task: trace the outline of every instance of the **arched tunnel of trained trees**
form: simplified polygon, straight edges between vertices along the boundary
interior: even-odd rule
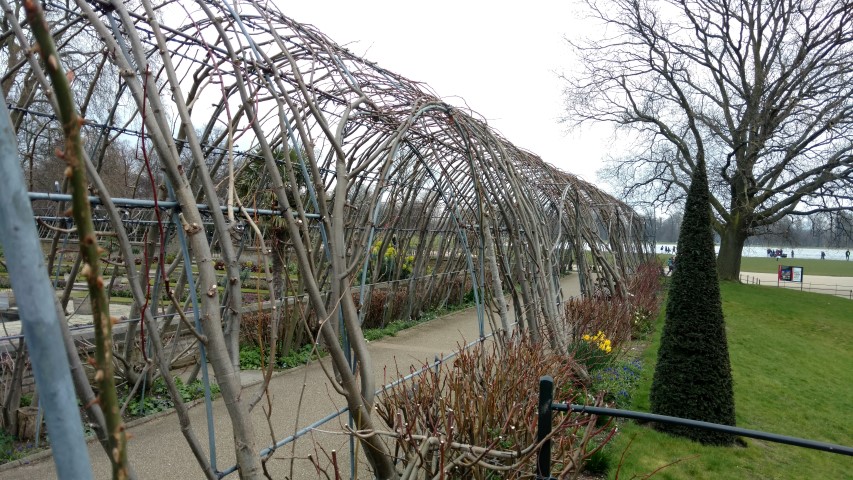
[[[199,336],[184,353],[194,353],[201,344],[221,387],[238,440],[238,462],[245,477],[258,470],[257,447],[247,413],[262,398],[262,390],[241,393],[238,376],[241,323],[251,316],[268,344],[292,346],[310,334],[327,348],[341,391],[360,428],[369,430],[374,381],[361,327],[413,317],[451,303],[475,302],[481,317],[481,332],[521,332],[556,348],[565,348],[572,335],[556,322],[562,299],[558,280],[573,264],[585,295],[625,296],[625,280],[653,252],[644,219],[619,199],[513,145],[472,110],[449,105],[423,84],[382,68],[340,46],[309,25],[297,23],[266,2],[123,2],[79,1],[45,3],[46,17],[82,123],[81,135],[99,245],[107,251],[101,273],[109,285],[122,278],[134,300],[126,335],[130,339],[117,353],[117,375],[132,383],[155,369],[168,370],[176,351],[175,327]],[[64,144],[58,107],[43,60],[30,48],[35,43],[21,4],[0,0],[4,11],[2,87],[52,275],[78,239],[68,215],[69,183],[54,152]],[[66,280],[65,304],[82,263],[76,259]],[[260,298],[246,298],[246,289],[264,291]],[[567,163],[583,160],[566,151]],[[346,354],[351,348],[356,371]]]

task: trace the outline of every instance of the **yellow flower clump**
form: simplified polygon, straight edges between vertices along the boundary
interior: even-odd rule
[[[385,250],[383,255],[386,259],[390,259],[397,255],[397,250],[393,245],[389,245]],[[382,240],[377,240],[371,248],[371,254],[378,255],[380,248],[382,245]]]
[[[592,345],[594,345],[600,350],[606,353],[610,353],[612,350],[611,340],[606,338],[606,336],[603,332],[599,330],[597,334],[593,336],[586,334],[582,335],[582,339]]]

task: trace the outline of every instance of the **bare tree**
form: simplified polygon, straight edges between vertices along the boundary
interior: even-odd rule
[[[567,121],[576,125],[588,122],[606,122],[631,133],[635,146],[624,156],[612,162],[605,172],[622,187],[627,197],[661,206],[682,201],[694,170],[701,161],[707,161],[715,229],[722,239],[717,265],[722,279],[737,279],[744,242],[760,228],[790,215],[851,210],[853,167],[853,96],[852,28],[853,6],[849,1],[807,0],[802,2],[772,1],[586,0],[592,18],[601,23],[606,36],[571,42],[583,65],[581,73],[566,80]]]

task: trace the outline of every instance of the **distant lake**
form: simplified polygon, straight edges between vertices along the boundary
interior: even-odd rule
[[[821,251],[826,252],[826,260],[845,260],[845,248],[799,248],[793,247],[794,258],[813,259],[820,259],[820,255]],[[783,248],[783,252],[791,259],[791,246],[786,249],[780,246],[766,245],[762,246],[756,245],[750,245],[743,248],[743,256],[748,257],[767,257],[767,249],[775,250],[779,248]],[[669,247],[671,250],[675,245],[671,243],[658,243],[656,249],[656,253],[661,253],[661,247]],[[719,245],[715,245],[715,252],[719,253]],[[851,247],[851,255],[853,258],[853,247]]]

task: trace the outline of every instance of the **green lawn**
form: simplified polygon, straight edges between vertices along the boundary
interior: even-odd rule
[[[835,260],[803,259],[791,259],[789,258],[776,260],[772,258],[754,257],[745,257],[742,259],[741,272],[772,273],[777,273],[779,264],[803,267],[804,276],[812,275],[829,276],[840,276],[853,277],[853,261]]]
[[[853,446],[853,301],[825,295],[724,282],[721,286],[725,313],[734,381],[738,426],[843,445]],[[628,479],[648,473],[672,462],[678,462],[653,476],[663,479],[853,479],[853,458],[846,456],[750,439],[746,439],[747,447],[706,447],[659,433],[642,426],[626,422],[618,438],[609,448],[613,459],[609,478],[616,478],[616,464],[629,442],[633,439],[618,477]],[[641,388],[635,395],[633,410],[649,411],[648,396],[653,368],[645,368]],[[645,364],[652,366],[657,358],[658,336],[644,354]]]
[[[794,266],[803,267],[803,272],[805,276],[813,275],[826,276],[834,276],[853,277],[853,261],[835,260],[803,259],[777,259],[766,257],[742,257],[741,272],[766,273],[777,273],[779,265]],[[657,255],[663,265],[666,265],[666,260],[672,255],[662,254]]]

